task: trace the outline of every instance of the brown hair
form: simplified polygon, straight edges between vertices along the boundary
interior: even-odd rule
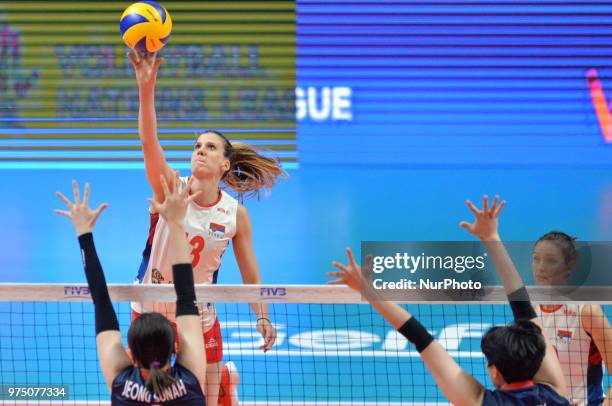
[[[542,236],[536,241],[536,245],[542,241],[551,241],[562,251],[566,264],[569,264],[577,259],[577,251],[575,245],[576,237],[572,237],[565,233],[558,231],[552,231],[547,233]]]
[[[171,324],[166,317],[158,313],[143,313],[133,321],[128,332],[128,344],[133,357],[142,367],[148,369],[149,373],[145,381],[146,388],[151,392],[162,397],[164,389],[175,383],[175,379],[171,376],[162,368],[170,361],[174,348],[175,334]]]
[[[224,156],[230,160],[230,168],[223,176],[222,180],[226,186],[238,194],[240,200],[256,196],[259,199],[261,189],[268,191],[275,185],[276,180],[280,177],[287,177],[286,172],[282,168],[278,160],[261,154],[252,147],[246,144],[238,142],[231,142],[221,133],[215,130],[207,130],[203,133],[212,133],[218,136],[223,140],[224,148]]]

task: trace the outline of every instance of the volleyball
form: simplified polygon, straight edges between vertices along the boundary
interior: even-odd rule
[[[156,52],[164,46],[170,36],[172,25],[171,17],[164,7],[153,1],[141,1],[132,4],[125,9],[120,19],[120,31],[124,42],[131,48],[139,52],[148,53]]]

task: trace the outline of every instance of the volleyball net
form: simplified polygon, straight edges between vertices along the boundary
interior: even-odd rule
[[[238,390],[241,404],[248,405],[448,404],[413,347],[387,323],[355,292],[343,286],[219,286],[197,286],[197,298],[216,303],[223,339],[223,362],[233,361],[240,375]],[[110,397],[101,372],[96,351],[94,309],[86,285],[0,284],[0,404],[108,404]],[[428,328],[459,364],[489,388],[493,388],[487,373],[485,360],[480,350],[480,339],[489,327],[512,321],[510,307],[501,300],[497,303],[409,303],[403,305]],[[110,285],[110,290],[125,341],[131,318],[130,301],[173,302],[175,297],[172,285],[135,286],[131,285]],[[260,348],[264,341],[256,329],[256,318],[247,303],[267,303],[271,320],[277,330],[277,339],[273,348],[265,354]],[[603,309],[608,318],[612,318],[612,306],[604,303]],[[34,388],[58,388],[55,396],[53,390],[35,394]],[[604,372],[604,388],[608,389],[609,379]],[[22,388],[18,397],[14,388]]]

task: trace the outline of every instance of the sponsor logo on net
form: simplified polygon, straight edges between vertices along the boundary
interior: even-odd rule
[[[64,287],[64,298],[70,299],[71,298],[77,299],[85,297],[90,297],[91,294],[89,288],[86,286],[68,285]]]
[[[259,296],[263,298],[272,299],[270,300],[278,299],[282,300],[283,299],[287,296],[287,289],[283,287],[264,287],[260,288]]]

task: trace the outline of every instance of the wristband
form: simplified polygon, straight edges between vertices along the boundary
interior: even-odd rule
[[[524,286],[511,293],[507,295],[515,320],[530,320],[538,317],[530,301],[529,296],[525,287]]]
[[[415,317],[412,317],[404,323],[398,330],[399,334],[400,333],[412,343],[414,344],[418,352],[420,353],[426,349],[433,341],[433,337],[427,330]]]
[[[188,263],[183,264],[174,264],[172,267],[175,292],[177,296],[176,307],[176,317],[183,315],[200,315],[196,303],[196,299],[192,265]]]

